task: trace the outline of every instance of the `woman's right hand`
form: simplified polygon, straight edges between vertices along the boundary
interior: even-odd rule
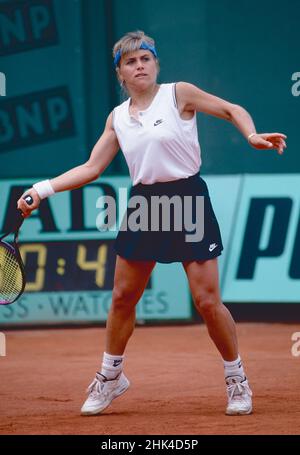
[[[29,216],[30,216],[31,212],[39,207],[41,200],[37,192],[34,188],[30,188],[30,189],[25,191],[22,195],[17,202],[17,206],[19,210],[21,210],[24,217],[25,218]],[[31,196],[33,200],[33,202],[31,205],[27,204],[27,203],[24,198],[27,196]]]

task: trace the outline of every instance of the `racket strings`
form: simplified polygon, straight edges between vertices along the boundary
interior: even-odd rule
[[[22,290],[23,284],[23,276],[21,268],[15,255],[6,248],[0,245],[0,303],[11,302],[19,295]]]

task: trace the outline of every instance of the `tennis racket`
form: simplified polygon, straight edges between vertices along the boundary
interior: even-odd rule
[[[23,262],[19,251],[18,242],[18,237],[19,231],[24,219],[20,210],[16,210],[16,220],[14,221],[14,225],[10,231],[1,236],[0,241],[0,305],[7,305],[16,301],[24,291],[26,281]],[[23,198],[29,206],[33,203],[32,197],[28,195]],[[4,238],[12,234],[15,236],[12,242],[4,241]]]

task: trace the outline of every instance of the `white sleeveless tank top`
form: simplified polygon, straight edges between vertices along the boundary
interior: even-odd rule
[[[138,113],[139,120],[130,115],[129,110],[130,98],[113,110],[113,126],[128,166],[133,185],[140,183],[151,184],[158,182],[165,182],[190,177],[198,172],[201,164],[201,152],[198,137],[196,117],[196,112],[191,120],[182,120],[177,107],[174,82],[169,84],[161,84],[158,91],[151,104],[147,109]]]

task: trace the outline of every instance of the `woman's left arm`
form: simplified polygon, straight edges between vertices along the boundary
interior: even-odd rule
[[[180,113],[187,112],[201,112],[227,120],[233,123],[239,130],[253,147],[257,149],[277,149],[280,155],[286,146],[285,140],[287,136],[281,133],[257,133],[254,123],[249,113],[243,107],[226,101],[220,98],[210,94],[200,89],[194,85],[184,82],[180,82],[176,84],[176,93],[178,108]]]

